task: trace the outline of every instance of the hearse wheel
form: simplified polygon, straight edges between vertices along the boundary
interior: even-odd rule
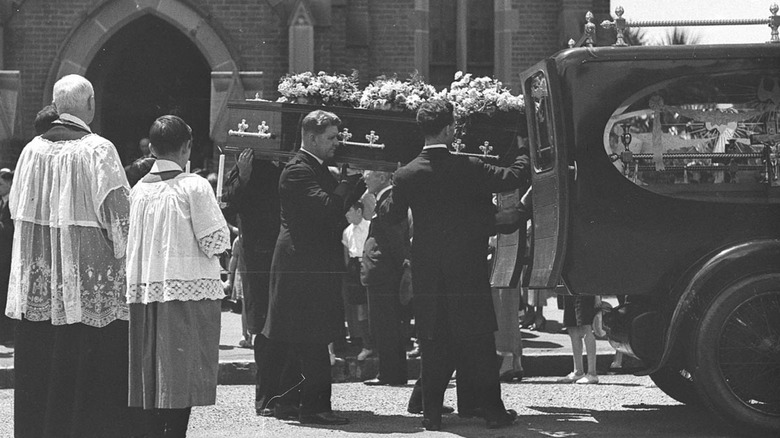
[[[697,368],[694,378],[694,383],[703,403],[730,423],[768,431],[780,431],[780,273],[768,273],[746,277],[727,286],[711,303],[704,314],[696,334],[695,353]]]
[[[695,388],[692,376],[686,370],[665,366],[654,372],[649,375],[658,388],[674,399],[686,405],[695,406],[701,404]]]

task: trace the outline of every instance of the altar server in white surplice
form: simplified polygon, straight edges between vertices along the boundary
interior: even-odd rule
[[[230,247],[229,232],[209,182],[200,176],[182,172],[190,155],[192,138],[191,129],[181,118],[169,115],[158,118],[150,129],[151,149],[157,159],[150,171],[131,191],[130,222],[127,251],[127,296],[130,309],[130,355],[129,406],[143,408],[153,432],[150,436],[163,436],[163,431],[174,436],[182,436],[186,433],[191,407],[215,404],[218,366],[222,288],[218,255]]]

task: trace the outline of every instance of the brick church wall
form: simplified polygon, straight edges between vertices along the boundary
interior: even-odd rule
[[[326,0],[330,5],[329,23],[315,25],[315,70],[343,73],[358,69],[362,85],[382,74],[406,76],[414,71],[415,0]],[[20,141],[26,141],[33,136],[32,124],[36,113],[43,105],[48,80],[64,44],[77,26],[104,4],[115,1],[144,5],[161,4],[175,0],[26,0],[5,22],[4,68],[8,70],[20,70],[22,79],[21,133],[16,134]],[[288,24],[282,8],[294,2],[282,0],[180,0],[183,4],[199,13],[207,24],[212,27],[230,49],[241,71],[264,71],[264,98],[277,98],[277,79],[287,72],[288,45]],[[598,22],[608,16],[609,0],[511,0],[512,8],[519,14],[519,27],[512,36],[512,78],[507,85],[519,90],[519,72],[561,49],[558,25],[562,9],[581,10],[583,24],[585,10],[593,9]]]

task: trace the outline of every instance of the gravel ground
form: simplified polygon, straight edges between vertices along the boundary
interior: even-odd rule
[[[420,426],[421,416],[407,413],[405,409],[413,381],[405,387],[368,387],[360,383],[333,384],[333,410],[351,419],[351,424],[332,428],[281,421],[256,416],[253,407],[254,387],[246,385],[219,386],[217,406],[194,408],[188,434],[189,438],[324,437],[486,437],[722,437],[738,436],[728,427],[706,413],[679,404],[661,392],[649,378],[626,375],[602,375],[600,385],[557,384],[555,378],[545,377],[531,378],[519,383],[501,385],[506,407],[518,410],[519,419],[512,427],[487,431],[482,420],[460,418],[453,414],[443,416],[443,432],[427,432]],[[13,390],[0,390],[0,417],[10,420],[0,422],[0,437],[12,436]],[[446,393],[446,405],[456,406],[455,390],[453,386]]]

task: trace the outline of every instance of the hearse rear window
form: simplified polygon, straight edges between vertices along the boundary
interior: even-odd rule
[[[532,118],[533,122],[532,124],[533,132],[528,134],[535,136],[534,148],[534,167],[537,172],[547,171],[553,167],[555,156],[555,152],[554,131],[552,123],[553,115],[547,79],[543,72],[538,72],[528,79],[526,85],[526,90],[531,90],[532,98],[534,104],[532,108],[527,108],[528,116]]]
[[[777,146],[780,141],[780,80],[769,71],[755,71],[679,78],[650,86],[628,99],[612,114],[604,133],[604,146],[617,171],[642,188],[667,196],[689,199],[726,202],[779,203],[777,172]]]

